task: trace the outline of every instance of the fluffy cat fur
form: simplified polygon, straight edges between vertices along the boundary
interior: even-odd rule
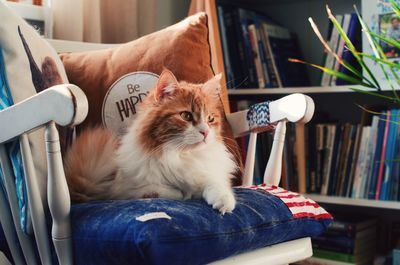
[[[119,140],[107,129],[99,128],[88,130],[81,134],[66,155],[65,169],[72,199],[81,202],[102,199],[123,199],[156,197],[176,199],[204,198],[208,204],[222,213],[231,212],[236,205],[231,183],[232,174],[238,169],[236,163],[224,144],[221,134],[222,122],[222,115],[219,110],[219,75],[202,84],[179,83],[170,71],[164,69],[155,88],[147,97],[142,104],[134,121],[124,136]]]

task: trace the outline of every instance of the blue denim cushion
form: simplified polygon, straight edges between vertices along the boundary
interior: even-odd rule
[[[300,196],[304,202],[286,203],[278,196],[286,193],[282,189],[274,195],[255,186],[253,189],[235,188],[237,203],[235,210],[232,214],[221,215],[202,200],[179,201],[164,199],[148,199],[125,201],[104,201],[72,205],[72,219],[73,239],[75,264],[175,264],[202,264],[225,258],[232,255],[294,239],[318,235],[329,225],[332,219],[330,215],[312,201]],[[154,219],[144,222],[136,220],[136,218],[153,212],[164,212],[172,219]],[[309,208],[309,214],[297,208]],[[286,198],[292,199],[294,192]]]

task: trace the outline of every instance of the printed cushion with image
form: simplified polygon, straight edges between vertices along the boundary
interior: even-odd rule
[[[157,76],[166,68],[172,71],[179,81],[186,81],[190,83],[203,83],[210,79],[214,74],[211,66],[210,47],[208,39],[207,17],[205,13],[198,13],[176,24],[133,41],[110,49],[76,53],[65,53],[60,55],[64,65],[70,82],[82,88],[88,98],[89,106],[89,112],[86,120],[79,128],[85,128],[104,124],[120,135],[124,130],[135,117],[137,106],[149,90],[153,88]],[[239,165],[242,165],[237,144],[233,137],[228,124],[225,120],[224,129],[225,143],[234,155]],[[241,181],[241,172],[238,172],[234,185],[239,185]]]
[[[21,18],[5,5],[4,3],[0,2],[0,16],[1,20],[0,27],[0,110],[4,109],[33,95],[51,86],[68,82],[63,65],[57,54],[49,44],[39,36],[37,32]],[[28,215],[25,183],[21,157],[20,144],[17,140],[6,144],[6,148],[11,161],[18,195],[18,201],[20,209],[21,225],[23,230],[26,231]],[[46,180],[47,176],[46,159],[44,141],[44,130],[40,129],[28,134],[30,148],[34,161],[36,173],[43,202],[46,203]],[[29,119],[29,115],[25,118]]]

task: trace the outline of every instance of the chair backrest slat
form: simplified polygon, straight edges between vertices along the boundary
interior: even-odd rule
[[[20,136],[21,155],[24,167],[24,172],[28,197],[29,206],[36,243],[42,264],[51,264],[51,253],[50,244],[48,236],[48,232],[43,204],[38,184],[35,167],[33,163],[33,159],[27,134],[25,133]]]
[[[37,264],[35,252],[34,247],[34,243],[31,237],[23,232],[20,223],[20,216],[15,185],[14,178],[14,174],[12,168],[11,163],[6,150],[4,144],[0,144],[0,163],[2,170],[4,178],[4,185],[6,189],[8,201],[10,206],[12,218],[19,242],[24,256],[27,264]],[[22,257],[20,256],[15,259],[22,259]]]

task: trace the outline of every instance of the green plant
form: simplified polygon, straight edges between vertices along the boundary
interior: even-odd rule
[[[396,90],[400,89],[400,78],[397,72],[400,68],[400,65],[389,60],[381,47],[380,42],[386,43],[396,48],[400,49],[400,41],[395,39],[391,39],[373,32],[368,28],[356,6],[354,8],[360,22],[363,33],[365,34],[374,54],[366,54],[357,50],[346,34],[341,26],[338,22],[328,6],[326,6],[328,17],[345,42],[347,48],[353,55],[362,68],[361,72],[344,60],[329,47],[327,40],[325,40],[312,18],[308,18],[313,30],[327,52],[332,54],[339,63],[348,70],[352,75],[347,74],[315,64],[306,62],[296,59],[289,59],[291,62],[302,63],[318,69],[331,75],[345,80],[352,84],[361,85],[362,88],[351,88],[353,91],[378,97],[400,104],[400,98]],[[365,64],[366,60],[373,60],[378,64],[386,79],[391,89],[391,94],[382,94],[382,84],[379,83],[372,70]],[[396,14],[400,19],[400,7],[396,4],[394,0],[390,0],[390,5]]]

